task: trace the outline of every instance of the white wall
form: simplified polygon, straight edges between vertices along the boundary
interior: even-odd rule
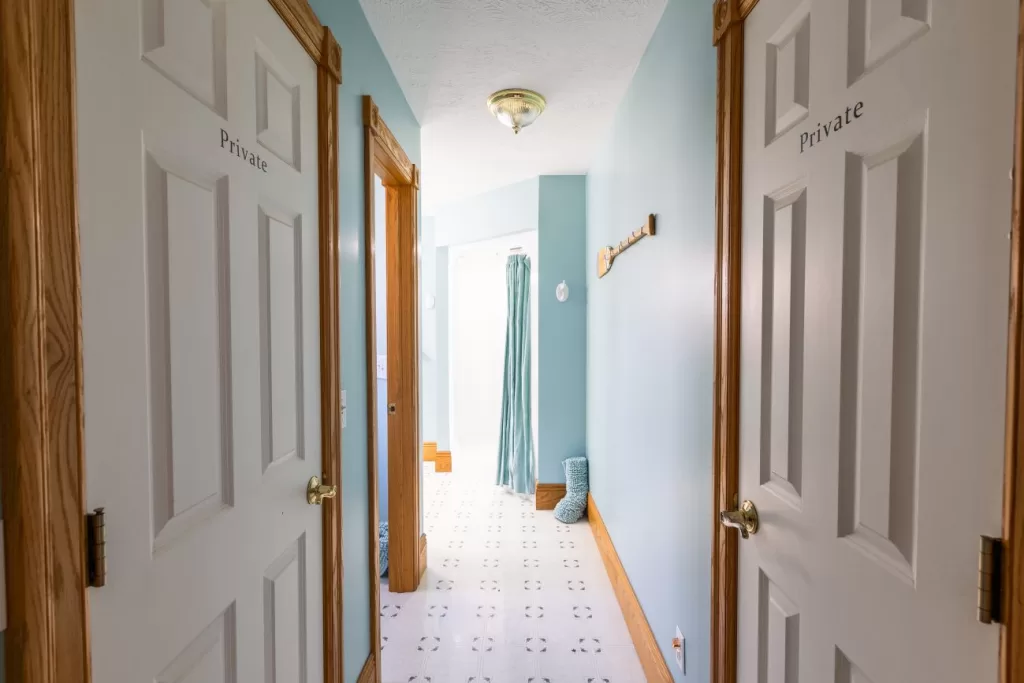
[[[386,369],[387,346],[387,288],[386,235],[386,192],[379,177],[374,176],[374,213],[375,229],[373,250],[375,285],[375,330],[376,352],[379,361],[382,356]],[[389,518],[388,448],[387,379],[378,372],[376,376],[377,388],[377,405],[370,408],[375,411],[377,423],[378,495],[379,522],[387,522]]]
[[[449,323],[450,319],[449,302],[449,276],[450,248],[446,246],[438,246],[435,251],[436,275],[435,279],[436,293],[436,368],[437,372],[434,399],[436,403],[436,437],[438,451],[451,451],[450,434],[449,349]]]
[[[450,404],[452,450],[459,455],[452,467],[483,482],[493,482],[495,475],[503,389],[505,338],[507,314],[506,263],[512,247],[520,247],[531,259],[532,411],[535,445],[537,425],[538,309],[537,286],[539,269],[537,231],[530,231],[451,248],[448,273],[449,282]]]
[[[437,246],[464,244],[537,229],[539,208],[539,178],[534,178],[476,196],[454,205],[443,207],[434,214]]]
[[[540,178],[532,179],[500,188],[439,209],[434,216],[424,217],[424,227],[429,223],[434,228],[435,250],[436,331],[435,348],[436,391],[431,396],[436,396],[434,431],[439,451],[452,450],[450,409],[451,405],[450,386],[450,346],[449,342],[450,318],[449,283],[448,272],[453,250],[459,246],[537,230],[539,223],[539,198]],[[539,263],[532,258],[534,274],[539,273]]]
[[[435,218],[425,217],[422,222],[419,247],[420,269],[420,316],[421,350],[420,369],[421,439],[425,442],[437,442],[437,364],[438,360],[437,339],[437,262],[435,242]]]

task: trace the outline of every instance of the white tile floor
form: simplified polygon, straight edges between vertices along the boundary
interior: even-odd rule
[[[559,524],[551,512],[535,511],[533,499],[525,500],[457,474],[435,474],[429,466],[424,472],[425,531],[428,537],[428,568],[416,593],[390,594],[385,578],[381,586],[382,683],[642,683],[645,679],[587,521],[571,525]]]

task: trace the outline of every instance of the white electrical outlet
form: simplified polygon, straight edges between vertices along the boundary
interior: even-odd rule
[[[674,641],[674,650],[676,663],[680,671],[685,675],[686,671],[685,666],[685,639],[682,634],[680,629],[677,625],[676,630],[676,637]]]
[[[378,355],[376,363],[376,371],[378,379],[387,379],[387,355]]]

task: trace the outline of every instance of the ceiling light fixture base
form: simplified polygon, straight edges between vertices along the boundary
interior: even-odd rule
[[[502,123],[511,128],[515,134],[532,123],[542,114],[546,107],[546,101],[544,97],[535,91],[517,88],[500,90],[492,94],[487,101],[487,105],[492,114]]]

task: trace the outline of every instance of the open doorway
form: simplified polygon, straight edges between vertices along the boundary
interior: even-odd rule
[[[421,533],[420,478],[421,455],[419,389],[418,171],[383,120],[370,95],[363,99],[364,145],[364,190],[366,262],[366,320],[368,468],[370,559],[370,623],[373,665],[379,672],[380,652],[380,582],[383,548],[387,551],[388,590],[392,592],[412,592],[417,589],[426,560],[426,538]],[[387,481],[386,511],[387,535],[381,537],[379,488],[382,477]],[[378,392],[378,318],[382,318],[382,352],[382,389]],[[376,409],[380,402],[384,407],[380,414]],[[378,289],[378,270],[383,271]]]
[[[373,174],[374,225],[375,229],[372,252],[374,264],[375,310],[374,330],[375,336],[375,373],[376,403],[367,407],[376,425],[377,500],[379,535],[389,527],[388,428],[387,332],[387,237],[386,189],[380,176]],[[381,556],[380,573],[386,574],[387,569]]]
[[[533,444],[537,443],[538,296],[537,287],[539,269],[537,231],[528,231],[494,239],[457,246],[451,249],[449,272],[438,276],[448,277],[450,298],[449,338],[450,342],[449,385],[452,450],[458,457],[452,468],[453,478],[465,479],[467,484],[489,487],[495,483],[502,407],[506,344],[507,299],[506,266],[510,255],[523,254],[530,260],[531,395],[532,435]],[[533,451],[535,470],[537,454],[535,445]],[[424,506],[429,508],[429,500],[425,499]]]

